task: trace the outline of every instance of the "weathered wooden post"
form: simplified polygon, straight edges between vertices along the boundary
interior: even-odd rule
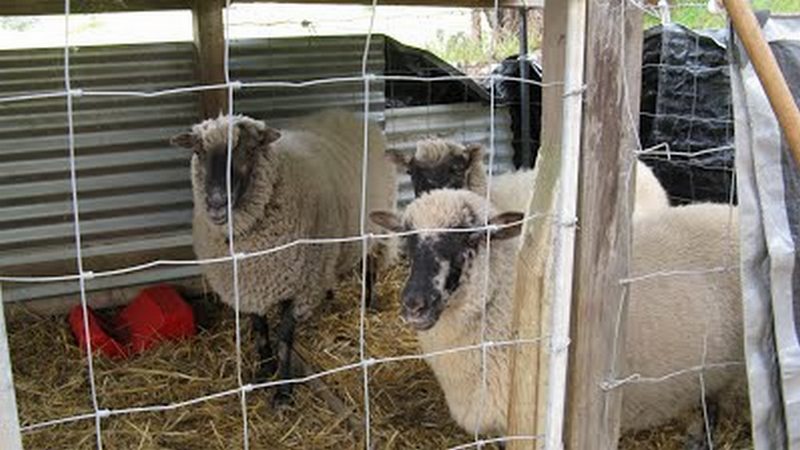
[[[206,85],[225,84],[225,78],[224,53],[225,49],[223,16],[224,0],[195,0],[192,4],[194,47],[196,54],[197,80],[199,84]],[[228,110],[227,101],[228,97],[227,88],[221,86],[220,88],[201,91],[198,105],[201,118],[215,117],[221,112],[226,114]]]
[[[0,285],[0,448],[11,450],[22,450],[22,443],[17,411],[10,355],[10,350],[7,338],[7,333],[5,324],[3,300],[2,299],[2,285]]]
[[[627,288],[621,285],[620,279],[628,275],[631,234],[630,214],[633,206],[633,177],[624,176],[633,168],[638,122],[641,67],[642,25],[640,12],[626,0],[589,0],[587,12],[585,80],[586,85],[581,158],[581,182],[572,320],[565,444],[567,449],[615,449],[619,436],[621,393],[620,389],[604,390],[603,383],[623,371]]]
[[[555,202],[554,195],[560,169],[564,88],[560,83],[564,80],[567,12],[565,1],[552,1],[545,2],[544,17],[543,47],[542,143],[536,164],[538,172],[537,187],[528,209],[528,214],[552,213]],[[552,221],[546,216],[542,219],[528,222],[525,227],[522,246],[517,263],[517,279],[515,284],[514,319],[515,339],[534,339],[549,333],[550,313],[547,279],[549,255],[540,249],[546,248],[551,237]],[[549,340],[543,340],[537,345],[525,344],[514,347],[512,362],[512,374],[509,413],[509,436],[533,436],[544,433],[546,413],[547,370],[540,370],[542,364],[546,364],[549,357]],[[513,440],[508,443],[509,450],[518,450],[540,448],[542,441]]]

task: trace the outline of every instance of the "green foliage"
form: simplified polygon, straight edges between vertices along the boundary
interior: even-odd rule
[[[494,49],[492,53],[492,44],[490,38],[490,33],[485,33],[481,40],[467,36],[463,31],[446,37],[443,31],[439,29],[436,40],[425,45],[427,49],[447,62],[460,68],[480,66],[499,61],[511,55],[519,53],[519,40],[517,36],[507,37],[498,37],[494,44]],[[530,42],[530,48],[532,49],[538,46],[539,42]]]
[[[32,27],[37,23],[37,19],[32,17],[0,17],[0,29],[8,30],[13,31],[22,32],[26,31]]]
[[[727,26],[726,19],[724,16],[710,14],[705,6],[706,0],[676,0],[669,3],[672,5],[671,14],[671,18],[673,22],[683,25],[691,29],[698,29],[721,28]],[[755,10],[768,10],[774,13],[796,13],[800,12],[800,0],[752,0],[752,5]],[[645,17],[645,29],[660,24],[660,19],[649,15]]]

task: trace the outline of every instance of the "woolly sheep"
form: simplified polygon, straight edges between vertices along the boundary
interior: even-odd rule
[[[626,339],[627,370],[648,377],[656,377],[701,364],[704,338],[707,332],[708,364],[743,359],[740,297],[738,273],[734,270],[685,276],[652,277],[631,284]],[[425,353],[478,344],[486,267],[485,232],[440,233],[423,231],[408,236],[406,243],[411,260],[411,271],[402,294],[402,316],[416,330],[421,350]],[[505,226],[492,233],[486,303],[486,340],[505,341],[513,339],[511,313],[521,213],[507,212],[500,214],[480,196],[469,191],[444,189],[431,192],[412,202],[401,217],[391,212],[372,212],[371,220],[394,232],[429,229],[478,227],[490,216],[489,223]],[[643,218],[634,228],[632,274],[641,275],[659,271],[706,269],[726,264],[735,265],[738,260],[737,240],[724,233],[731,217],[731,230],[736,230],[736,212],[723,205],[696,205],[666,209]],[[467,431],[501,435],[506,432],[510,374],[510,347],[498,347],[487,349],[487,387],[485,400],[481,404],[481,352],[477,350],[444,354],[427,359],[444,392],[453,419]],[[660,424],[699,404],[701,392],[696,373],[657,383],[628,384],[624,387],[622,419],[623,430],[646,428]],[[710,397],[728,395],[732,405],[741,400],[741,389],[729,389],[745,378],[741,367],[705,371],[705,390]]]
[[[487,183],[486,168],[483,162],[484,150],[481,145],[475,143],[464,145],[450,140],[440,139],[426,139],[418,142],[413,155],[394,149],[389,151],[391,158],[398,167],[409,174],[416,197],[431,190],[440,188],[467,189],[482,195],[486,194]],[[669,203],[666,192],[650,168],[642,162],[637,161],[636,168],[635,200],[634,213],[636,217],[668,207]],[[532,177],[531,170],[521,170],[528,175],[522,175],[522,181]],[[530,191],[532,185],[524,186],[526,192]],[[511,182],[506,186],[515,186],[517,182]],[[496,176],[492,185],[500,177]],[[493,191],[492,198],[496,197]]]
[[[333,238],[359,235],[364,123],[362,119],[348,112],[335,110],[317,113],[279,131],[258,120],[243,116],[220,116],[194,125],[190,131],[171,138],[174,145],[193,150],[191,169],[194,202],[193,237],[195,253],[202,259],[229,256],[227,214],[226,175],[228,127],[232,121],[232,150],[231,185],[235,252],[251,253],[287,244],[300,238]],[[346,244],[296,245],[272,254],[242,259],[238,262],[240,310],[251,315],[261,361],[258,376],[260,380],[271,377],[276,370],[282,379],[290,375],[290,359],[295,323],[308,317],[316,306],[331,292],[337,277],[350,272],[361,259],[361,241]],[[369,143],[367,208],[394,208],[395,185],[394,168],[385,156],[385,145],[382,133],[374,124],[370,124],[368,134]],[[203,265],[205,277],[224,303],[234,306],[232,267],[228,264]],[[266,314],[280,304],[277,364],[273,359]],[[275,400],[281,403],[289,398],[290,385],[284,385],[276,393]]]

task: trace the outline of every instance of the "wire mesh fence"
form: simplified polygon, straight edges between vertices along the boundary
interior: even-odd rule
[[[496,379],[508,375],[507,360],[513,347],[535,346],[567,356],[568,342],[551,342],[551,335],[515,339],[507,315],[491,316],[499,283],[509,281],[508,276],[493,280],[495,257],[506,248],[494,249],[493,233],[546,221],[556,235],[581,226],[580,218],[554,216],[553,211],[527,211],[527,193],[523,200],[525,217],[498,225],[484,212],[476,224],[389,232],[371,232],[368,204],[369,123],[390,120],[374,93],[393,81],[426,87],[428,110],[439,82],[469,82],[487,86],[488,98],[484,100],[488,175],[484,201],[498,204],[496,181],[508,167],[498,169],[499,113],[495,89],[497,81],[515,81],[540,90],[554,89],[578,100],[595,86],[573,89],[562,81],[547,83],[496,74],[418,76],[385,74],[375,61],[373,24],[384,7],[373,1],[357,69],[323,77],[281,76],[290,70],[277,64],[272,73],[249,73],[235,62],[229,0],[225,9],[224,83],[211,85],[174,85],[170,80],[153,89],[129,90],[110,82],[74,84],[73,50],[70,41],[70,0],[65,1],[62,87],[39,90],[23,89],[0,98],[0,107],[63,99],[67,156],[69,218],[75,264],[70,273],[2,274],[0,281],[6,285],[30,285],[64,282],[77,283],[88,343],[89,293],[106,280],[171,267],[206,268],[224,266],[230,268],[232,316],[222,314],[221,327],[210,327],[206,335],[212,346],[223,347],[226,359],[214,362],[189,345],[162,350],[160,362],[144,358],[123,363],[125,377],[114,375],[120,368],[85,351],[85,362],[73,362],[54,377],[64,384],[50,388],[26,381],[20,398],[44,398],[58,390],[84,390],[87,398],[78,405],[51,404],[52,415],[21,405],[21,429],[27,439],[73,427],[91,439],[74,443],[75,447],[115,448],[126,439],[139,439],[139,448],[181,442],[181,435],[200,435],[209,445],[223,448],[326,447],[402,448],[417,445],[457,449],[487,447],[500,443],[541,440],[544,436],[511,435],[494,424],[482,426],[497,401]],[[296,237],[261,248],[239,248],[236,227],[238,214],[232,201],[226,202],[226,254],[210,258],[165,258],[156,251],[134,264],[100,264],[87,270],[84,251],[93,252],[81,238],[94,232],[83,228],[85,210],[92,221],[104,214],[82,199],[82,177],[91,183],[92,171],[80,168],[81,151],[76,125],[83,103],[107,98],[119,102],[142,100],[145,111],[178,96],[225,90],[228,118],[260,108],[265,116],[290,117],[318,108],[303,95],[315,89],[315,98],[338,95],[363,118],[363,148],[359,161],[359,197],[348,206],[359,212],[356,233]],[[707,402],[729,386],[726,381],[744,370],[733,341],[741,337],[741,317],[728,310],[739,294],[730,281],[738,276],[738,239],[732,159],[706,157],[732,154],[730,102],[725,118],[701,102],[707,78],[727,71],[727,63],[703,65],[704,37],[695,33],[685,45],[696,58],[683,64],[665,60],[666,51],[642,68],[671,73],[684,84],[676,104],[689,105],[685,113],[628,110],[626,127],[641,134],[631,153],[655,169],[656,178],[673,181],[671,167],[688,175],[688,183],[664,184],[673,204],[721,199],[686,194],[706,188],[727,193],[724,210],[704,206],[672,207],[646,218],[627,213],[634,234],[630,273],[620,281],[630,297],[620,311],[614,350],[621,347],[634,368],[610,373],[601,385],[609,392],[622,388],[628,399],[623,398],[622,431],[635,431],[638,425],[625,423],[654,401],[693,395],[712,448],[716,411]],[[348,281],[337,286],[338,305],[323,305],[297,327],[304,359],[314,361],[309,371],[288,378],[257,382],[252,376],[258,363],[242,309],[242,292],[259,282],[242,276],[242,264],[275,258],[301,247],[358,245],[360,260],[367,261],[372,244],[413,237],[417,242],[472,233],[481,235],[479,257],[471,262],[481,277],[477,327],[460,340],[428,353],[418,352],[415,334],[403,328],[395,299],[387,311],[375,313],[368,310],[368,264],[353,267]],[[480,370],[465,377],[465,389],[474,397],[469,420],[449,419],[445,404],[455,417],[452,392],[439,393],[437,384],[421,363],[454,356],[477,359]],[[296,397],[294,417],[270,413],[264,396],[287,384],[309,386],[315,382],[332,383],[334,395],[346,399],[340,411],[311,394]],[[690,251],[694,242],[683,236],[682,221],[702,221],[707,210],[714,210],[713,220],[724,218],[709,229],[721,237],[707,253]],[[706,11],[706,3],[652,4],[628,1],[664,24],[687,11]],[[690,302],[652,313],[641,298],[670,291],[674,284]],[[237,189],[231,175],[235,163],[234,120],[226,122],[225,195],[230,200]],[[379,283],[378,295],[398,296],[407,275],[406,267],[387,271]],[[156,376],[154,388],[136,387],[125,393],[125,378]],[[717,124],[725,130],[715,135],[720,145],[697,147],[706,135]],[[429,136],[453,137],[452,130],[443,132],[430,121],[421,127]],[[22,363],[31,378],[49,362],[44,354],[41,361]],[[200,366],[189,370],[167,368],[171,357]],[[693,174],[705,171],[722,175],[698,178],[717,185],[694,186]],[[563,421],[563,410],[548,410],[549,421]],[[203,415],[183,421],[189,410],[207,408]],[[148,435],[150,427],[161,429],[161,444]],[[640,438],[625,436],[623,444],[636,449]],[[694,362],[676,367],[675,346],[683,348],[677,360]],[[278,111],[283,106],[263,103],[292,102],[284,116]],[[174,384],[195,385],[199,391],[180,391]],[[418,431],[428,440],[421,443],[407,436]],[[678,243],[674,249],[662,247],[659,238]],[[487,53],[495,54],[495,25]],[[416,367],[410,373],[397,369],[401,364]],[[234,417],[234,421],[215,421],[214,416]],[[189,172],[187,159],[175,166]],[[732,440],[746,440],[739,428]],[[671,330],[667,337],[647,332]],[[460,135],[469,136],[466,118]],[[407,422],[399,427],[388,426],[393,420]],[[645,252],[655,252],[660,258],[639,256]],[[633,157],[627,177],[635,173]],[[625,85],[626,97],[636,89]],[[60,327],[54,320],[41,326]],[[660,85],[659,95],[672,87]],[[185,217],[174,228],[186,227]],[[347,318],[337,323],[329,315]],[[643,370],[634,363],[647,360]],[[113,223],[105,236],[114,236]],[[625,27],[624,11],[618,26]],[[663,353],[652,363],[652,353]],[[508,323],[493,323],[500,316]]]

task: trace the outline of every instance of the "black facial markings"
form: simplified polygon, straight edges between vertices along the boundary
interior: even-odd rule
[[[410,162],[408,172],[411,177],[412,185],[417,197],[424,193],[432,190],[445,188],[458,189],[464,188],[466,184],[466,172],[468,167],[468,163],[464,157],[458,156],[449,156],[442,161],[434,165],[419,164],[415,159]]]
[[[227,179],[226,175],[227,161],[227,146],[212,149],[204,154],[200,160],[204,162],[206,173],[206,191],[207,195],[217,192],[222,194],[223,202],[227,192]],[[236,206],[246,190],[249,175],[239,168],[242,166],[236,159],[242,157],[235,151],[231,169],[231,193],[234,199],[233,206]]]
[[[442,233],[437,240],[432,243],[432,250],[439,260],[448,262],[449,269],[445,281],[444,289],[449,294],[453,293],[459,286],[464,268],[474,255],[477,249],[476,243],[470,237],[471,233],[465,232],[453,232],[449,233]]]

